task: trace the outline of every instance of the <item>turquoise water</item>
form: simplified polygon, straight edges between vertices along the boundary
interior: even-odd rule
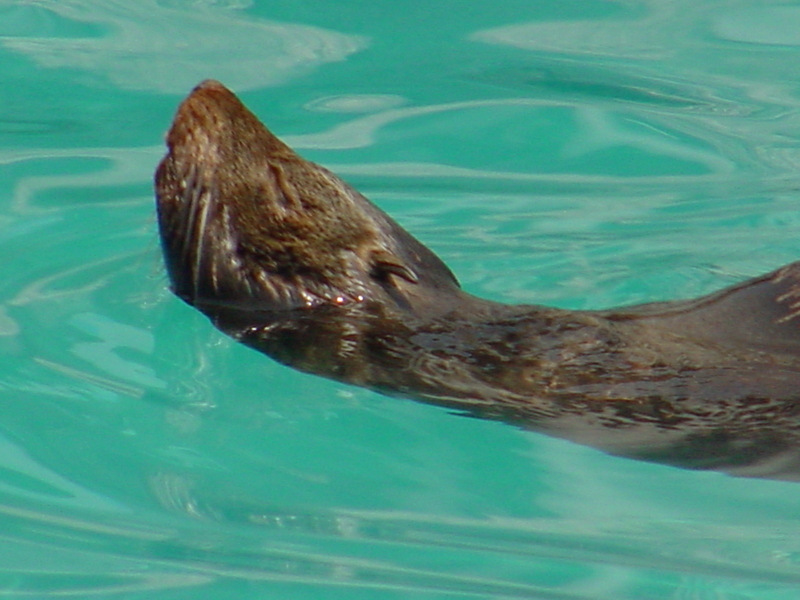
[[[635,2],[484,0],[421,1],[207,0],[0,0],[0,379],[0,596],[219,600],[237,598],[796,599],[800,594],[800,489],[796,484],[687,471],[610,457],[592,449],[296,373],[228,340],[167,292],[156,235],[151,182],[164,134],[179,100],[201,79],[214,76],[233,88],[268,125],[303,154],[343,175],[447,260],[469,292],[497,300],[586,308],[695,296],[800,258],[800,183],[800,6],[768,1],[656,0]]]

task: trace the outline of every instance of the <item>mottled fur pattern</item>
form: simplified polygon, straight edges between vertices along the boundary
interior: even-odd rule
[[[694,301],[663,303],[595,312],[568,311],[538,306],[506,306],[467,295],[442,261],[363,196],[327,170],[301,158],[265,128],[234,94],[215,81],[201,83],[180,106],[167,139],[168,151],[156,174],[159,224],[166,264],[174,293],[207,315],[221,330],[284,363],[304,371],[556,435],[621,455],[694,468],[713,468],[744,475],[797,479],[800,473],[800,262]]]

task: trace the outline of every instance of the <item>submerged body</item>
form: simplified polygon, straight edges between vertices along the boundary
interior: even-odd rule
[[[594,311],[569,311],[537,306],[512,306],[486,301],[464,293],[444,263],[373,204],[326,169],[302,159],[267,130],[233,94],[216,81],[200,84],[180,106],[167,139],[169,150],[156,173],[159,225],[166,264],[174,293],[209,317],[220,330],[289,366],[337,380],[456,409],[478,417],[504,421],[587,444],[615,454],[694,468],[713,468],[745,475],[800,479],[800,262],[698,300]]]

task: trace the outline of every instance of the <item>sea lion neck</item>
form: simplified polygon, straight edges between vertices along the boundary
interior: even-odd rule
[[[175,292],[193,305],[199,302],[247,304],[271,300],[274,308],[294,308],[328,303],[345,304],[375,298],[393,298],[402,306],[428,302],[430,289],[457,288],[458,284],[451,272],[435,255],[399,227],[367,199],[329,171],[300,157],[268,130],[230,91],[214,80],[201,83],[180,106],[166,140],[169,151],[159,167],[156,178],[160,223],[167,265]]]

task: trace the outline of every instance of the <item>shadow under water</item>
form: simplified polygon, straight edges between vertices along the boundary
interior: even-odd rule
[[[739,475],[787,479],[800,479],[800,262],[697,300],[651,304],[605,311],[569,311],[539,306],[510,306],[466,295],[446,265],[378,208],[330,172],[301,158],[272,134],[221,83],[205,81],[180,106],[167,139],[169,151],[156,173],[160,237],[173,290],[179,297],[208,316],[218,328],[242,342],[296,369],[394,395],[405,396],[583,443],[617,455],[692,468],[720,470]]]

